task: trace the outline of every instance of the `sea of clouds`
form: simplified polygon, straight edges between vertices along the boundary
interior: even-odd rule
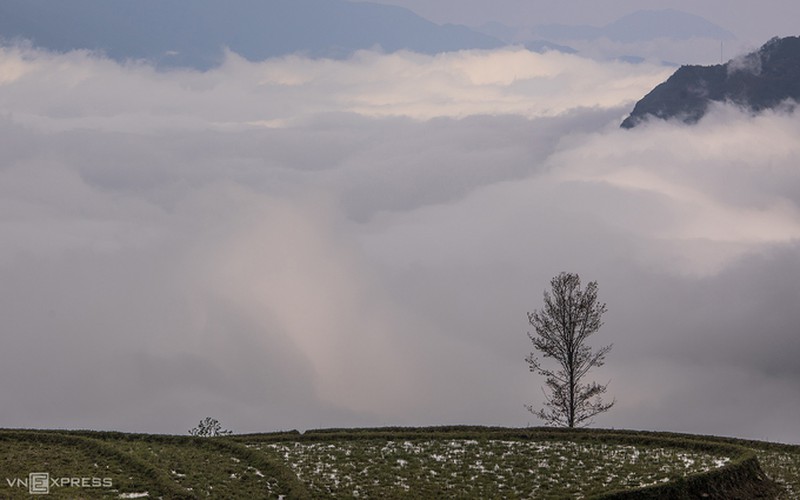
[[[594,373],[619,403],[595,425],[719,434],[797,442],[796,415],[800,413],[800,168],[800,117],[787,111],[752,114],[721,104],[696,126],[655,121],[628,131],[617,127],[636,101],[671,74],[670,68],[515,49],[459,52],[434,56],[366,51],[338,61],[293,56],[256,63],[229,53],[223,66],[210,71],[156,70],[144,63],[119,64],[91,52],[54,54],[23,47],[0,48],[0,310],[3,320],[0,359],[0,426],[114,429],[128,431],[183,433],[206,415],[239,432],[338,426],[472,424],[521,426],[538,423],[523,405],[542,403],[541,382],[523,362],[531,347],[525,313],[539,307],[551,277],[562,271],[579,272],[585,281],[596,280],[609,311],[593,345],[615,344],[605,366]]]

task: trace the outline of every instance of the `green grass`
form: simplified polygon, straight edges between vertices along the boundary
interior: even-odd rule
[[[428,439],[424,440],[375,440],[312,442],[264,443],[250,445],[285,461],[308,486],[314,497],[398,497],[414,493],[454,492],[476,498],[581,498],[614,490],[658,484],[680,477],[721,467],[729,462],[730,458],[701,452],[659,447],[564,441]]]
[[[65,434],[10,431],[0,431],[0,488],[0,498],[29,498],[27,487],[11,486],[15,479],[28,480],[30,473],[48,472],[53,480],[60,481],[64,478],[69,478],[65,484],[51,489],[47,498],[106,498],[127,493],[160,493],[169,492],[153,476],[148,466],[104,443],[83,437]],[[71,478],[87,478],[88,488],[71,485]],[[109,488],[102,483],[110,479],[113,486]]]
[[[0,430],[0,498],[30,498],[27,488],[9,486],[6,478],[27,478],[30,472],[49,472],[51,477],[110,478],[112,486],[86,488],[53,486],[47,498],[124,498],[147,493],[150,498],[510,498],[665,498],[710,492],[709,499],[764,494],[763,498],[800,499],[800,447],[702,436],[598,430],[516,429],[470,427],[442,427],[438,428],[348,429],[206,438],[77,431],[30,431]],[[760,481],[761,470],[783,488],[778,497],[771,493],[768,481]]]
[[[0,469],[3,475],[3,486],[7,487],[6,478],[20,478],[27,479],[30,472],[57,471],[59,477],[82,477],[111,478],[116,489],[124,492],[147,491],[150,487],[149,482],[143,482],[141,476],[128,474],[124,464],[116,460],[98,460],[81,450],[74,450],[71,445],[20,441],[3,442],[0,458]],[[80,495],[85,498],[102,498],[107,494],[104,490],[97,488],[84,488],[66,487],[53,492],[50,498],[74,498]],[[1,496],[6,497],[10,491],[4,489]],[[27,492],[26,488],[16,493]]]
[[[758,459],[765,473],[779,484],[783,488],[784,492],[779,498],[789,500],[793,500],[800,499],[800,450],[787,448],[781,450],[765,448],[756,448]]]
[[[121,451],[152,464],[157,468],[169,474],[170,478],[181,487],[200,496],[235,498],[258,498],[267,495],[277,496],[278,485],[275,478],[267,477],[263,472],[231,453],[223,453],[219,450],[176,442],[142,441],[138,440],[117,444]]]

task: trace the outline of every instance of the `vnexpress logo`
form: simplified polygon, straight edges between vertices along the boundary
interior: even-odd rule
[[[27,488],[30,495],[38,495],[49,494],[52,487],[97,488],[111,488],[113,484],[112,478],[87,477],[59,477],[51,478],[49,473],[45,472],[39,472],[35,473],[30,473],[27,478],[5,478],[9,487]]]

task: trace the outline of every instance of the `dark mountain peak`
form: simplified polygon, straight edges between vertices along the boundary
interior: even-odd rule
[[[709,66],[682,66],[665,82],[659,85],[637,103],[632,112],[620,125],[624,128],[632,128],[650,117],[665,119],[677,118],[687,123],[694,123],[704,116],[711,102],[729,102],[739,105],[755,112],[776,107],[788,100],[800,101],[800,37],[776,38],[767,42],[757,51],[731,59],[725,64]]]

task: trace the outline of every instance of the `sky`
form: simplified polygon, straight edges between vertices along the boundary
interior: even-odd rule
[[[540,307],[550,279],[562,271],[578,272],[585,282],[596,280],[608,311],[592,345],[614,344],[605,366],[591,373],[618,400],[614,409],[596,419],[594,426],[699,433],[800,443],[796,417],[800,412],[800,288],[796,282],[800,268],[800,116],[783,110],[754,115],[720,104],[695,126],[655,121],[627,131],[618,127],[635,102],[673,71],[659,64],[603,61],[554,52],[539,54],[515,48],[430,55],[362,51],[345,60],[308,59],[296,55],[254,63],[229,53],[223,65],[208,71],[156,70],[143,63],[122,64],[82,51],[54,54],[27,47],[4,47],[0,51],[0,312],[4,320],[0,366],[0,426],[33,428],[82,428],[183,434],[208,415],[237,432],[356,426],[468,424],[518,426],[539,424],[524,405],[541,405],[543,381],[528,371],[528,312]]]

